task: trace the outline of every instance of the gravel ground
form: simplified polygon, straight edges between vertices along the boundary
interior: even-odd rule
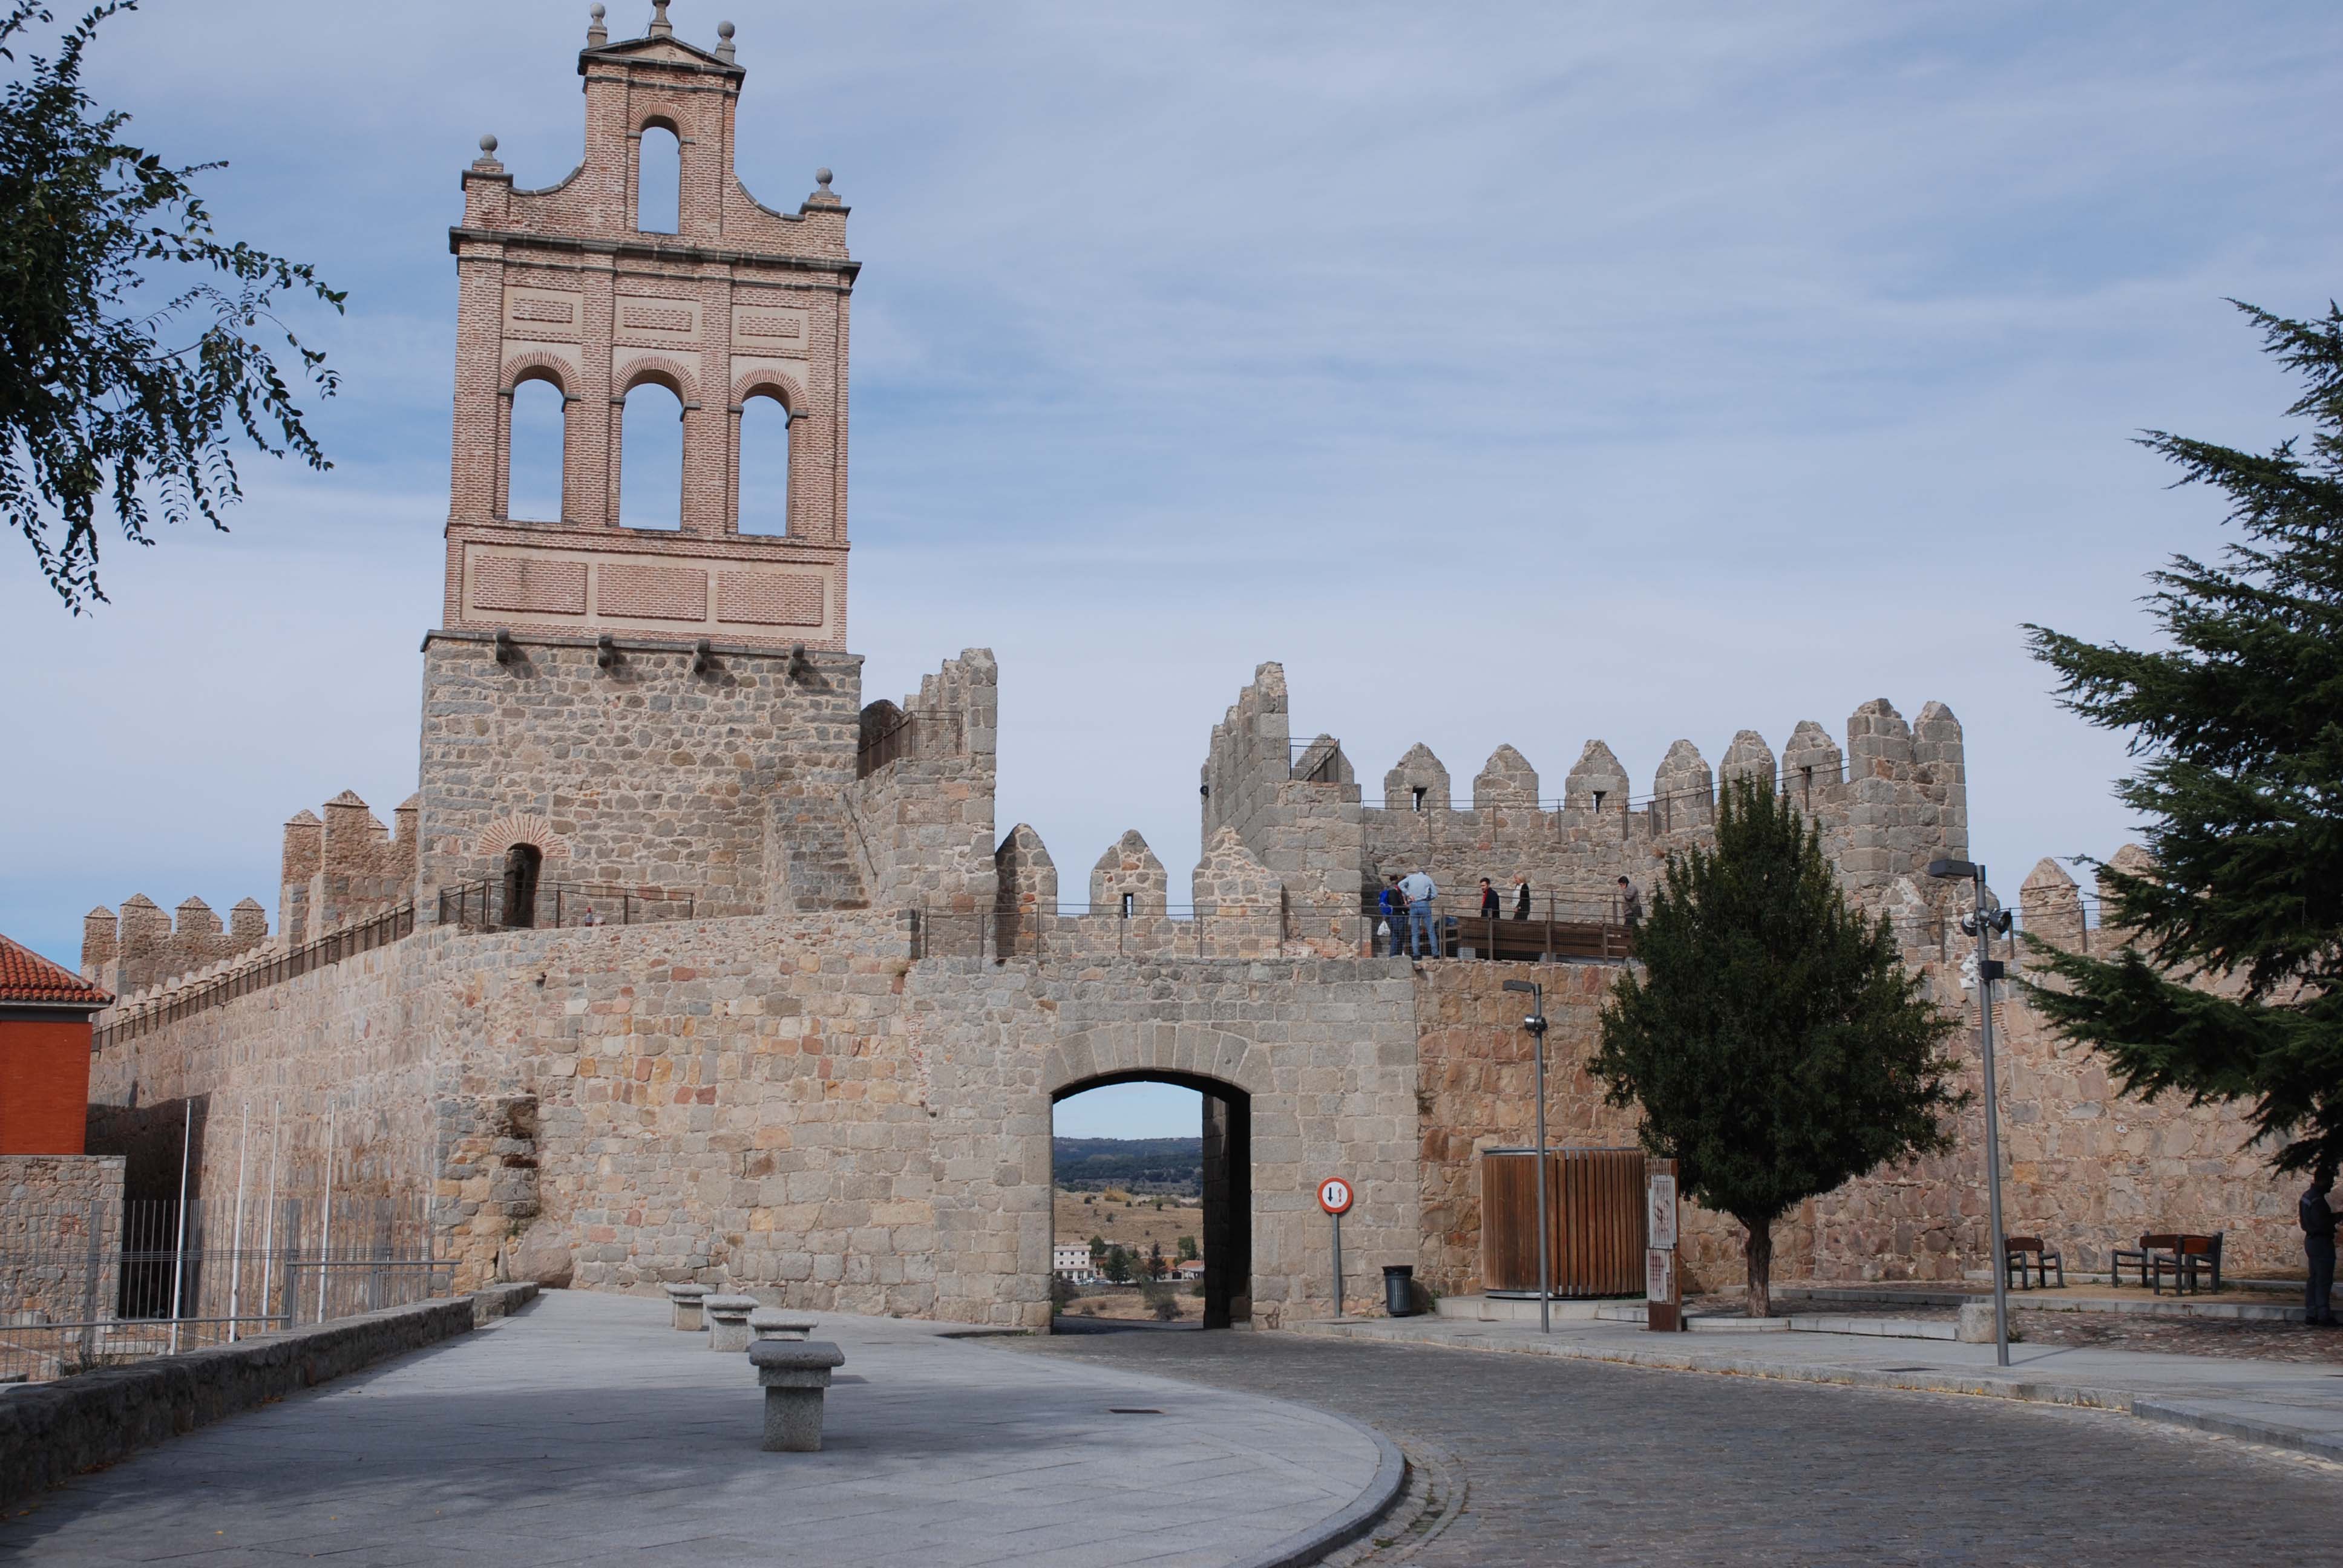
[[[2027,1311],[2019,1298],[2012,1302],[2013,1325],[2023,1341],[2035,1343],[2332,1365],[2343,1373],[2343,1329],[2317,1329],[2296,1323],[2172,1317],[2131,1313]],[[1950,1322],[1958,1314],[1956,1307],[1777,1298],[1775,1311],[1785,1315],[1908,1318],[1920,1321]],[[1741,1305],[1737,1296],[1706,1296],[1687,1300],[1688,1311],[1730,1313]]]

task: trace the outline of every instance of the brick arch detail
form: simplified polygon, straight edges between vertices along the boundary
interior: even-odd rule
[[[1271,1077],[1266,1051],[1259,1043],[1206,1024],[1189,1022],[1143,1022],[1097,1026],[1064,1036],[1050,1051],[1044,1062],[1042,1091],[1051,1096],[1089,1081],[1115,1075],[1154,1072],[1214,1080],[1257,1097],[1271,1091]]]
[[[568,383],[576,369],[560,357],[539,350],[524,353],[512,357],[503,368],[500,390],[510,393],[526,379],[548,381],[568,400],[575,396]]]
[[[810,400],[808,392],[796,379],[766,367],[754,370],[738,379],[732,388],[730,402],[736,406],[744,405],[752,397],[777,393],[784,407],[794,414],[807,408]]]
[[[625,381],[615,390],[614,397],[621,401],[636,387],[649,382],[658,382],[675,393],[683,403],[698,402],[698,377],[689,366],[679,360],[664,357],[651,357],[629,361],[625,367]]]
[[[475,853],[485,859],[498,858],[515,843],[528,843],[538,848],[547,861],[568,858],[568,848],[542,816],[532,813],[511,813],[490,821],[481,829],[475,841]]]

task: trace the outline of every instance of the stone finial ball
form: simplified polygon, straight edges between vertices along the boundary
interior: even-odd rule
[[[595,4],[589,7],[589,15],[593,21],[599,23],[606,18],[606,7],[600,4]]]
[[[732,22],[727,20],[719,22],[716,31],[719,36],[729,41],[735,35],[735,27]]]
[[[492,134],[481,136],[478,143],[479,148],[484,155],[493,156],[498,146],[498,138]]]
[[[832,171],[827,167],[820,167],[816,170],[816,177],[818,185],[825,188],[829,187],[833,178]]]

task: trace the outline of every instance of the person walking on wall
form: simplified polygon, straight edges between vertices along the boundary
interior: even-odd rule
[[[1405,900],[1410,953],[1411,958],[1421,958],[1425,945],[1434,942],[1431,921],[1431,900],[1437,896],[1436,883],[1419,869],[1400,880],[1399,889]]]
[[[1500,899],[1490,879],[1486,877],[1480,879],[1480,914],[1483,919],[1493,921],[1500,916]]]
[[[1405,898],[1399,890],[1400,878],[1391,873],[1378,894],[1379,911],[1386,934],[1385,956],[1398,956],[1403,942],[1406,916]]]
[[[2306,1292],[2306,1322],[2310,1326],[2338,1327],[2331,1298],[2336,1262],[2335,1231],[2338,1220],[2329,1201],[2336,1173],[2331,1167],[2321,1167],[2298,1201],[2299,1222],[2304,1232],[2308,1268]]]
[[[1639,891],[1626,876],[1623,875],[1616,879],[1623,922],[1631,934],[1639,927],[1643,918],[1643,908]]]
[[[1525,874],[1517,873],[1513,879],[1513,895],[1514,900],[1512,919],[1518,920],[1527,920],[1530,913],[1530,886]]]

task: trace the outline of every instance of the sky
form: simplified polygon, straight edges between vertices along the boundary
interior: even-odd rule
[[[1068,879],[1136,826],[1181,882],[1198,853],[1196,774],[1211,728],[1263,659],[1286,665],[1296,735],[1337,734],[1370,789],[1413,741],[1428,742],[1464,791],[1491,750],[1511,742],[1557,788],[1587,738],[1604,738],[1640,783],[1680,736],[1715,762],[1743,726],[1778,746],[1807,717],[1836,734],[1864,700],[1946,701],[1966,724],[1973,849],[2009,888],[2043,855],[2110,854],[2134,829],[2107,792],[2125,749],[2057,709],[2021,625],[2140,642],[2142,574],[2174,551],[2218,549],[2223,509],[2131,443],[2149,427],[2249,446],[2278,440],[2291,392],[2226,298],[2307,315],[2338,291],[2343,13],[2326,4],[1584,5],[867,4],[824,7],[675,0],[678,32],[702,45],[738,24],[740,174],[754,194],[787,210],[831,166],[855,256],[850,630],[870,699],[900,695],[962,648],[990,647],[1002,669],[999,827],[1033,823]],[[582,2],[153,0],[102,31],[88,84],[172,161],[226,160],[202,186],[222,232],[312,263],[349,297],[347,315],[292,313],[345,379],[313,412],[332,472],[249,460],[231,535],[174,529],[153,550],[107,549],[108,605],[69,618],[16,552],[0,577],[0,652],[33,714],[0,778],[0,930],[71,964],[92,905],[274,898],[280,824],[348,787],[386,813],[416,787],[419,638],[437,618],[451,390],[457,179],[486,131],[521,186],[552,184],[578,161]],[[1131,1134],[1192,1131],[1193,1103],[1167,1101]],[[639,33],[649,4],[620,0],[612,35]]]

